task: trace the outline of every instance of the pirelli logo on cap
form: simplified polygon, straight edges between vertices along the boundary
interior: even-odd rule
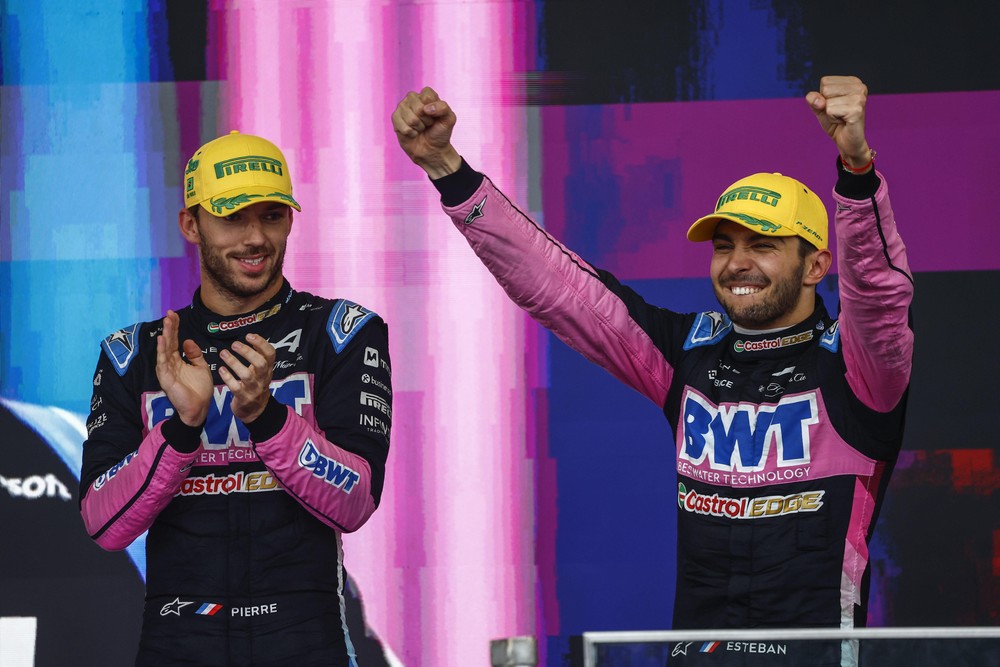
[[[214,164],[214,171],[217,179],[243,172],[256,171],[268,172],[279,176],[283,176],[283,165],[278,159],[251,155],[225,160]]]
[[[762,204],[776,207],[781,199],[781,194],[775,191],[760,187],[750,186],[741,186],[727,191],[719,199],[716,207],[716,211],[722,209],[725,205],[737,200],[741,200],[756,201]]]

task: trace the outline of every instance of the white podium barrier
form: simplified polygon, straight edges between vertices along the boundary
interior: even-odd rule
[[[903,628],[811,629],[705,630],[585,632],[582,636],[583,667],[610,667],[610,663],[603,663],[598,659],[601,647],[631,644],[662,644],[666,647],[672,646],[674,654],[682,646],[686,656],[690,645],[695,645],[694,651],[698,651],[698,643],[705,645],[727,642],[757,643],[822,641],[857,642],[861,644],[861,655],[864,656],[864,643],[877,641],[926,642],[934,640],[952,641],[966,649],[968,640],[988,641],[988,646],[1000,656],[1000,627],[909,627]],[[974,663],[984,665],[997,663],[986,661]],[[954,666],[967,664],[962,662],[952,662]],[[628,667],[617,662],[614,667]]]
[[[32,617],[2,617],[0,621],[0,664],[4,667],[34,667],[34,658],[35,638],[37,630],[37,619]]]

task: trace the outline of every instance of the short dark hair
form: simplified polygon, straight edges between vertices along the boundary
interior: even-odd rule
[[[801,236],[797,236],[799,243],[799,253],[800,259],[803,259],[813,252],[820,250],[814,245]]]

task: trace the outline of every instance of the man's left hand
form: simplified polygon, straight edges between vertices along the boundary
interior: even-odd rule
[[[247,334],[246,343],[235,341],[232,346],[232,351],[224,350],[219,354],[225,365],[219,369],[220,375],[233,395],[231,407],[234,415],[246,424],[254,421],[264,410],[270,397],[269,385],[272,377],[276,350],[267,340],[257,334]]]
[[[858,78],[853,76],[826,76],[821,79],[819,91],[812,91],[807,94],[806,99],[823,129],[834,141],[845,163],[850,167],[859,168],[871,162],[872,154],[865,137],[865,108],[868,90],[864,83]]]

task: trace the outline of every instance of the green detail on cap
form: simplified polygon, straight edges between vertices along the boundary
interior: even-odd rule
[[[277,198],[291,203],[298,207],[300,206],[296,200],[292,197],[284,193],[278,192],[267,194],[266,197],[271,198]]]
[[[227,176],[242,172],[255,171],[260,171],[269,172],[279,176],[283,176],[283,165],[279,160],[267,157],[250,155],[233,158],[219,162],[214,164],[215,175],[217,179],[221,179]]]
[[[764,188],[751,186],[741,186],[743,187],[734,188],[724,193],[718,201],[716,208],[717,212],[725,205],[734,201],[739,200],[757,201],[762,204],[769,205],[773,207],[777,206],[778,202],[781,198],[781,194],[777,192]]]
[[[746,225],[759,226],[761,233],[773,233],[779,231],[781,226],[770,221],[757,218],[741,213],[726,212],[725,215],[737,218]]]
[[[219,197],[211,200],[210,202],[214,213],[220,215],[223,213],[223,208],[230,210],[252,203],[252,200],[262,198],[271,199],[275,198],[290,202],[298,206],[300,205],[289,195],[279,192],[275,192],[265,195],[242,193],[233,197]]]
[[[232,197],[221,197],[213,199],[210,201],[214,213],[219,214],[223,214],[223,208],[230,210],[252,203],[253,199],[263,197],[260,195],[243,193]]]
[[[197,170],[199,164],[199,160],[193,159],[188,161],[186,169],[184,174],[189,174]]]

